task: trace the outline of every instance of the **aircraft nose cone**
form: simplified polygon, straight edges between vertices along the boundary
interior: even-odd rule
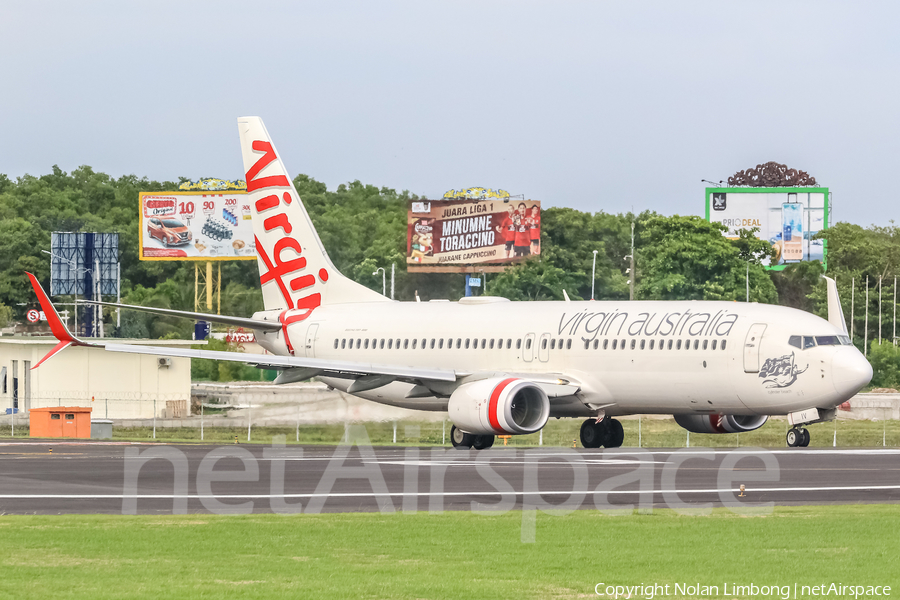
[[[846,401],[869,383],[873,375],[872,367],[862,353],[852,346],[845,346],[838,349],[832,360],[832,373],[834,386],[842,401]]]

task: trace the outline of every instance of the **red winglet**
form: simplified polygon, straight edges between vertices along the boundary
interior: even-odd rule
[[[37,296],[42,310],[45,314],[52,332],[59,342],[51,351],[36,364],[32,368],[33,370],[45,361],[66,347],[72,344],[79,345],[79,340],[72,335],[61,320],[53,305],[34,275],[26,272],[29,278]]]

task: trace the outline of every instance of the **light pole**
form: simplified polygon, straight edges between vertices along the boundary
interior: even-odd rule
[[[627,283],[629,284],[629,299],[634,300],[635,265],[634,254],[634,234],[635,224],[632,220],[631,227],[631,253],[625,256],[623,260],[630,260],[630,266],[625,272],[631,276]]]
[[[377,275],[380,270],[382,272],[383,284],[383,295],[387,296],[386,295],[386,272],[384,268],[380,267],[373,272],[373,276]]]
[[[594,300],[595,294],[594,295],[595,284],[595,280],[596,260],[598,252],[597,250],[593,250],[592,278],[591,289],[591,300]]]

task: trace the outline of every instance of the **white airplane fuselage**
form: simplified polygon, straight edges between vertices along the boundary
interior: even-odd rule
[[[849,399],[871,379],[871,366],[853,345],[832,343],[844,333],[822,318],[796,309],[755,303],[680,301],[590,302],[512,302],[490,298],[471,298],[456,302],[381,302],[319,306],[305,319],[285,327],[294,355],[312,358],[447,369],[461,373],[540,374],[560,374],[560,379],[580,388],[577,393],[551,401],[551,417],[593,416],[601,409],[610,416],[642,413],[683,414],[781,415],[810,408],[831,408]],[[408,399],[413,384],[395,381],[355,395],[380,403],[422,410],[447,410],[447,395]],[[289,354],[283,332],[256,332],[260,344],[274,354]],[[802,349],[788,343],[793,335],[832,342]],[[320,378],[333,387],[347,392],[352,379]],[[273,317],[259,312],[258,318]]]

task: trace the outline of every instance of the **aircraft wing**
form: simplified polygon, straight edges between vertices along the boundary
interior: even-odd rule
[[[147,312],[165,316],[173,316],[213,322],[265,331],[276,331],[282,329],[282,324],[276,321],[268,321],[232,316],[185,311],[161,308],[121,304],[90,300],[83,300],[79,299],[78,304],[107,306]]]
[[[317,376],[355,379],[359,390],[369,389],[396,380],[442,388],[441,395],[446,395],[462,380],[477,376],[487,376],[500,374],[463,372],[452,370],[396,365],[320,359],[303,357],[205,350],[122,344],[107,342],[102,343],[90,342],[77,338],[68,331],[42,287],[31,273],[27,273],[54,335],[59,342],[47,355],[32,368],[36,368],[49,358],[70,345],[100,348],[112,352],[230,361],[253,365],[262,368],[271,368],[291,372],[290,382]],[[533,381],[542,387],[551,398],[574,395],[579,389],[578,384],[558,374],[509,374]],[[150,312],[199,318],[220,317],[201,313],[188,313],[166,309],[149,309]],[[253,323],[247,326],[259,329],[273,326],[271,322],[244,319]],[[148,310],[148,308],[112,304],[121,307]],[[242,324],[235,321],[218,320],[232,324]]]

